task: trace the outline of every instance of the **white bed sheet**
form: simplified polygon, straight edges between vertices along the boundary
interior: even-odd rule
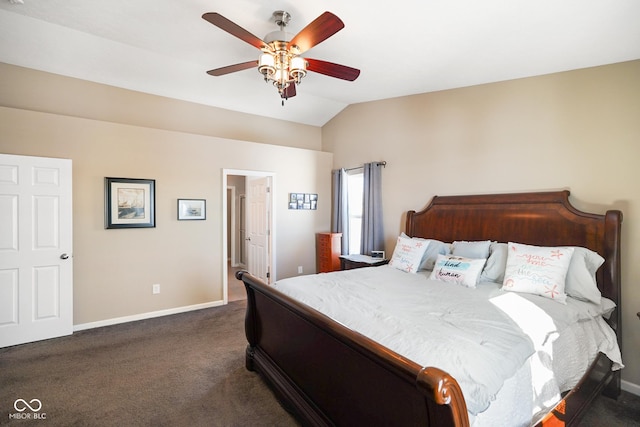
[[[388,266],[382,266],[284,279],[273,284],[276,289],[316,309],[351,329],[363,334],[422,366],[435,366],[448,372],[458,381],[465,397],[471,421],[475,427],[494,425],[507,413],[509,425],[529,425],[534,414],[545,412],[559,401],[559,393],[572,387],[598,351],[602,351],[620,367],[621,359],[614,333],[598,314],[600,310],[596,305],[569,299],[567,306],[533,295],[504,292],[496,283],[482,283],[475,289],[428,279],[428,273],[409,274]],[[560,376],[551,375],[556,371],[561,372]]]

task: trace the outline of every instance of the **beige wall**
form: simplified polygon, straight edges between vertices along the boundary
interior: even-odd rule
[[[231,111],[153,95],[144,94],[128,90],[6,64],[0,62],[0,75],[2,79],[0,86],[0,106],[87,118],[123,124],[127,124],[241,140],[317,150],[321,150],[321,128]]]
[[[183,106],[186,113],[202,108],[153,96],[89,84],[89,92],[81,90],[88,83],[62,78],[66,94],[50,88],[59,97],[57,102],[44,102],[47,112],[41,112],[38,94],[29,91],[29,77],[35,75],[40,82],[34,85],[47,98],[47,79],[52,86],[61,84],[60,77],[2,65],[3,82],[0,86],[0,106],[0,120],[0,153],[66,158],[73,160],[74,321],[76,325],[219,301],[223,298],[222,284],[224,275],[222,219],[224,215],[222,201],[226,194],[222,187],[223,169],[275,172],[276,272],[279,278],[295,275],[299,265],[308,273],[315,271],[315,232],[328,230],[330,219],[330,177],[332,154],[316,150],[268,144],[281,144],[282,129],[288,129],[319,147],[320,129],[258,118],[242,114],[220,122],[216,118],[219,113],[226,117],[229,112],[211,108],[208,113],[222,137],[203,135],[196,124],[182,122],[179,126],[194,127],[192,134],[173,128],[157,110],[129,118],[113,117],[106,111],[97,111],[109,105],[115,110],[125,97],[128,111],[141,110],[158,102],[180,116]],[[156,180],[156,229],[104,229],[104,177],[148,178]],[[207,200],[207,221],[176,221],[177,198],[203,198]],[[320,201],[318,211],[288,211],[289,192],[318,193]],[[236,135],[253,135],[262,134],[264,144],[237,140]],[[153,283],[161,283],[161,293],[153,296],[150,288]],[[86,114],[84,106],[98,105],[91,114]],[[83,117],[95,114],[105,120]]]
[[[323,149],[334,154],[334,167],[353,167],[368,161],[386,160],[388,164],[383,173],[383,198],[387,251],[393,251],[395,237],[404,228],[404,214],[407,210],[423,208],[434,195],[447,195],[570,189],[573,204],[581,210],[603,213],[608,209],[621,209],[624,215],[622,249],[622,288],[624,380],[640,386],[640,320],[635,314],[640,311],[640,191],[638,187],[640,178],[640,61],[619,64],[563,73],[361,104],[350,106],[325,126],[322,133]]]

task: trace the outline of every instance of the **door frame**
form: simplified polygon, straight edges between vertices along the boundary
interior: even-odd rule
[[[222,228],[221,232],[222,238],[222,259],[221,268],[223,281],[223,304],[228,304],[228,281],[227,266],[229,254],[227,252],[227,235],[229,225],[227,219],[227,203],[228,175],[235,175],[249,177],[270,177],[271,182],[271,186],[269,194],[270,202],[270,221],[269,225],[270,229],[270,241],[269,248],[270,252],[269,263],[269,268],[271,283],[276,280],[277,274],[275,265],[276,253],[276,246],[274,243],[276,240],[276,206],[274,202],[276,191],[276,174],[273,172],[248,170],[228,169],[222,169],[222,223]]]
[[[230,221],[225,229],[226,233],[226,237],[230,239],[226,247],[230,248],[231,254],[227,254],[227,260],[230,261],[232,267],[236,267],[239,265],[236,255],[237,250],[236,245],[242,242],[237,242],[235,230],[236,226],[236,201],[237,195],[235,186],[227,186],[227,201],[231,200],[231,206],[226,205],[225,212],[228,213],[227,218]]]

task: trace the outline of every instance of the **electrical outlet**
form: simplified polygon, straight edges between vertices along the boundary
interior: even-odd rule
[[[298,266],[298,274],[303,274],[303,266]]]
[[[152,287],[152,293],[155,294],[159,294],[160,292],[160,284],[153,284]]]

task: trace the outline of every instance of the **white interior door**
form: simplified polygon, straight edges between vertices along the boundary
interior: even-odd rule
[[[8,346],[71,334],[73,329],[72,240],[72,160],[9,155],[0,154],[0,347]]]
[[[270,232],[269,227],[270,199],[269,195],[270,189],[270,177],[260,177],[248,176],[246,189],[247,195],[246,199],[247,209],[246,228],[247,226],[247,247],[248,269],[251,274],[261,279],[267,283],[270,283],[270,274],[269,270],[270,262]]]

